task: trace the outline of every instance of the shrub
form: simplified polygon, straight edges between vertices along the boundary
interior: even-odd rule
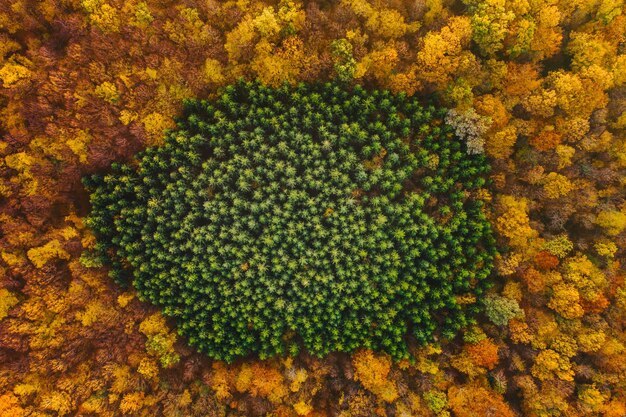
[[[269,88],[257,83],[242,82],[225,88],[216,102],[189,101],[176,130],[167,131],[165,145],[140,152],[132,164],[113,163],[110,174],[86,177],[84,183],[91,192],[92,211],[88,223],[98,237],[97,252],[111,267],[111,275],[123,283],[132,282],[140,298],[161,306],[165,314],[177,318],[180,333],[207,355],[228,361],[254,352],[263,357],[286,353],[295,354],[302,345],[319,357],[331,351],[352,351],[360,347],[384,350],[396,359],[408,358],[407,335],[424,344],[438,331],[448,338],[474,319],[478,304],[458,305],[455,297],[464,294],[481,295],[487,287],[495,251],[494,240],[480,201],[473,200],[471,191],[483,187],[489,167],[484,155],[468,154],[468,148],[443,121],[446,111],[385,91],[367,91],[358,85],[349,90],[332,83]]]

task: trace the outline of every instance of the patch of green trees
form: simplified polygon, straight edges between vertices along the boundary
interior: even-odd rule
[[[472,199],[473,191],[485,185],[489,165],[484,155],[469,155],[464,144],[443,121],[447,110],[419,104],[417,99],[356,86],[348,88],[338,83],[286,85],[278,89],[243,81],[223,89],[218,101],[189,100],[175,130],[167,131],[165,144],[139,153],[131,164],[114,163],[110,173],[85,177],[84,184],[91,193],[92,210],[88,222],[98,237],[97,255],[111,267],[111,275],[123,283],[132,283],[141,299],[151,301],[177,320],[179,332],[203,353],[228,361],[253,353],[263,358],[279,354],[295,354],[303,347],[319,357],[333,351],[352,351],[362,346],[387,352],[395,358],[408,358],[411,340],[424,344],[437,334],[452,338],[460,328],[472,323],[479,304],[462,305],[456,301],[461,294],[480,297],[488,286],[495,251],[494,240],[480,200]]]

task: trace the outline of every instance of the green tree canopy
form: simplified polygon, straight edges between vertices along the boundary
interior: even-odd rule
[[[386,351],[396,358],[408,358],[408,341],[428,342],[437,332],[449,338],[473,320],[479,304],[462,305],[456,302],[459,295],[481,295],[487,286],[495,251],[494,240],[480,201],[472,198],[473,191],[483,186],[489,167],[484,155],[467,153],[466,146],[443,121],[447,110],[421,105],[415,98],[331,83],[268,88],[257,82],[240,82],[224,89],[216,102],[189,100],[176,130],[168,131],[165,144],[139,153],[134,164],[113,164],[110,174],[86,177],[84,182],[91,193],[92,212],[88,222],[98,237],[97,252],[111,267],[111,274],[122,282],[132,282],[140,298],[151,301],[177,320],[180,333],[201,351],[214,358],[228,360],[255,352],[262,357],[295,352],[302,346],[316,355],[365,347]]]

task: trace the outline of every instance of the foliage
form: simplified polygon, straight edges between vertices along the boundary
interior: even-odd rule
[[[370,350],[363,350],[356,353],[353,357],[353,365],[355,369],[355,379],[361,383],[364,387],[386,402],[392,402],[398,398],[398,393],[395,384],[387,378],[391,367],[391,362],[388,357],[381,356],[377,356]]]
[[[429,341],[436,330],[449,337],[470,321],[477,305],[458,306],[454,295],[470,291],[479,296],[484,290],[494,254],[493,240],[480,203],[467,198],[461,190],[475,190],[486,182],[481,176],[489,169],[483,156],[470,156],[441,119],[442,111],[384,91],[369,92],[357,86],[350,92],[332,84],[273,89],[254,83],[240,83],[225,89],[217,103],[190,101],[176,131],[169,132],[164,146],[148,149],[137,156],[138,168],[114,163],[111,174],[90,177],[84,182],[92,192],[93,211],[88,222],[99,237],[98,250],[113,265],[112,275],[123,281],[129,272],[140,297],[162,307],[165,313],[178,319],[180,332],[209,356],[228,360],[257,351],[262,357],[298,350],[295,334],[301,337],[307,350],[320,356],[332,351],[351,351],[361,346],[383,349],[398,359],[409,356],[404,338],[410,329],[419,343]],[[427,200],[441,200],[435,207]],[[132,270],[121,266],[127,261]]]
[[[189,0],[8,0],[0,2],[0,314],[0,363],[0,416],[47,415],[132,416],[291,416],[299,412],[311,416],[432,416],[430,393],[438,393],[440,415],[507,415],[507,407],[519,416],[588,416],[621,417],[626,415],[626,342],[625,229],[626,141],[626,11],[623,0],[574,1],[522,0],[409,1]],[[386,89],[470,115],[492,120],[479,140],[492,168],[493,186],[465,193],[485,203],[485,215],[493,225],[498,251],[492,289],[481,295],[458,293],[455,302],[482,305],[487,294],[515,300],[525,313],[498,327],[484,314],[458,338],[421,346],[408,343],[416,361],[391,361],[383,385],[396,388],[397,398],[390,404],[355,378],[354,358],[368,359],[358,352],[314,358],[303,350],[294,357],[261,361],[252,357],[229,364],[209,360],[175,335],[174,322],[150,319],[159,309],[135,297],[133,288],[122,290],[91,255],[97,240],[81,222],[90,210],[80,177],[105,170],[115,161],[135,165],[137,151],[163,143],[163,129],[173,128],[187,97],[217,98],[220,88],[237,80],[258,78],[273,85],[324,82],[336,77],[336,64],[346,71],[346,85],[360,84],[369,90]],[[64,252],[46,251],[39,269],[27,254],[55,240]],[[145,320],[158,326],[155,350],[148,351],[148,336],[139,329]],[[159,346],[180,359],[165,370],[158,357]],[[477,364],[497,350],[498,361],[491,370]],[[379,371],[389,357],[373,352]]]
[[[523,311],[515,300],[497,295],[490,295],[483,299],[483,303],[485,308],[485,313],[490,320],[495,324],[501,326],[506,326],[512,318],[523,316]]]

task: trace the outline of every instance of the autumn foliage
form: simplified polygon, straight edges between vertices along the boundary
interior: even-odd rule
[[[617,417],[626,413],[626,293],[624,263],[626,243],[626,54],[626,11],[624,1],[386,0],[298,1],[8,0],[0,2],[0,343],[0,416],[266,416],[598,416]],[[197,353],[158,310],[141,301],[132,289],[119,286],[91,253],[99,243],[84,221],[91,209],[80,179],[85,175],[107,173],[112,162],[135,164],[134,155],[149,146],[163,145],[163,130],[173,128],[186,98],[215,99],[219,89],[242,78],[273,85],[332,80],[405,94],[452,110],[448,119],[475,154],[487,156],[492,167],[488,184],[463,197],[481,200],[496,235],[499,256],[490,279],[494,287],[483,294],[459,294],[453,301],[482,306],[480,319],[451,340],[440,339],[426,346],[408,346],[415,361],[399,361],[367,349],[315,358],[306,353],[264,360],[246,359],[229,365]],[[430,169],[439,169],[434,155],[428,157]]]

